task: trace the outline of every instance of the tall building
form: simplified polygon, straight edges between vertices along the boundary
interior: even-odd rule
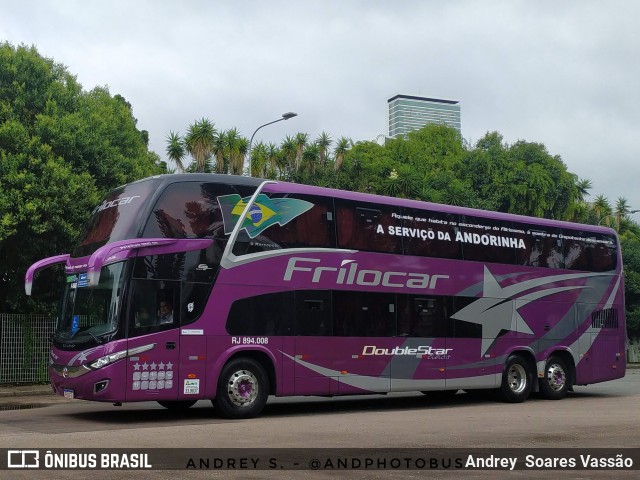
[[[402,136],[412,130],[417,130],[429,123],[443,123],[454,128],[461,133],[461,117],[459,101],[446,100],[398,94],[388,100],[389,110],[389,137],[395,137]]]

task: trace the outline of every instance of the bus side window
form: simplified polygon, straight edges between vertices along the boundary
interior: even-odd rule
[[[336,200],[336,225],[338,237],[338,247],[342,248],[385,253],[402,254],[402,236],[390,235],[387,229],[396,225],[400,226],[402,222],[391,217],[394,212],[400,212],[400,208],[384,205],[342,200]]]
[[[295,293],[297,334],[305,336],[328,336],[332,335],[332,319],[331,296],[331,291],[299,291]]]

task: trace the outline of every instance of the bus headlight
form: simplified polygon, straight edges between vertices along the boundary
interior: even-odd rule
[[[155,343],[133,348],[128,350],[124,350],[101,357],[89,364],[89,367],[94,370],[100,369],[121,359],[131,356],[137,355],[143,352],[150,350],[154,348],[156,344]]]
[[[94,370],[102,368],[121,359],[126,357],[128,352],[127,349],[119,352],[107,355],[100,358],[96,360],[89,365]]]

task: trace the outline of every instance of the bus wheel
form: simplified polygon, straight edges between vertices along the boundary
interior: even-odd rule
[[[522,357],[518,355],[512,355],[507,360],[502,376],[502,380],[499,392],[502,399],[507,402],[514,403],[519,403],[524,401],[529,397],[532,387],[533,380],[531,370],[527,364],[526,360]]]
[[[183,401],[158,401],[157,403],[167,409],[177,411],[181,410],[185,410],[189,408],[195,404],[198,400],[187,400]]]
[[[261,412],[267,401],[269,390],[269,384],[268,377],[263,367],[255,360],[248,358],[236,358],[225,365],[219,378],[216,397],[213,401],[215,407],[223,417],[235,419],[254,417]]]
[[[540,379],[540,392],[544,398],[552,400],[558,400],[563,398],[566,396],[569,386],[569,381],[568,370],[564,361],[560,357],[552,356],[546,361],[544,377]]]

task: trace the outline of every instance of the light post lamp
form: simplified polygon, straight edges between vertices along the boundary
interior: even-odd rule
[[[275,120],[264,124],[256,128],[252,135],[250,139],[248,151],[249,161],[248,163],[249,167],[248,176],[252,176],[252,172],[251,170],[252,164],[251,153],[252,143],[255,136],[258,131],[262,128],[271,124],[276,123],[280,121],[287,120],[298,115],[294,112],[287,112],[282,114],[281,118]]]

